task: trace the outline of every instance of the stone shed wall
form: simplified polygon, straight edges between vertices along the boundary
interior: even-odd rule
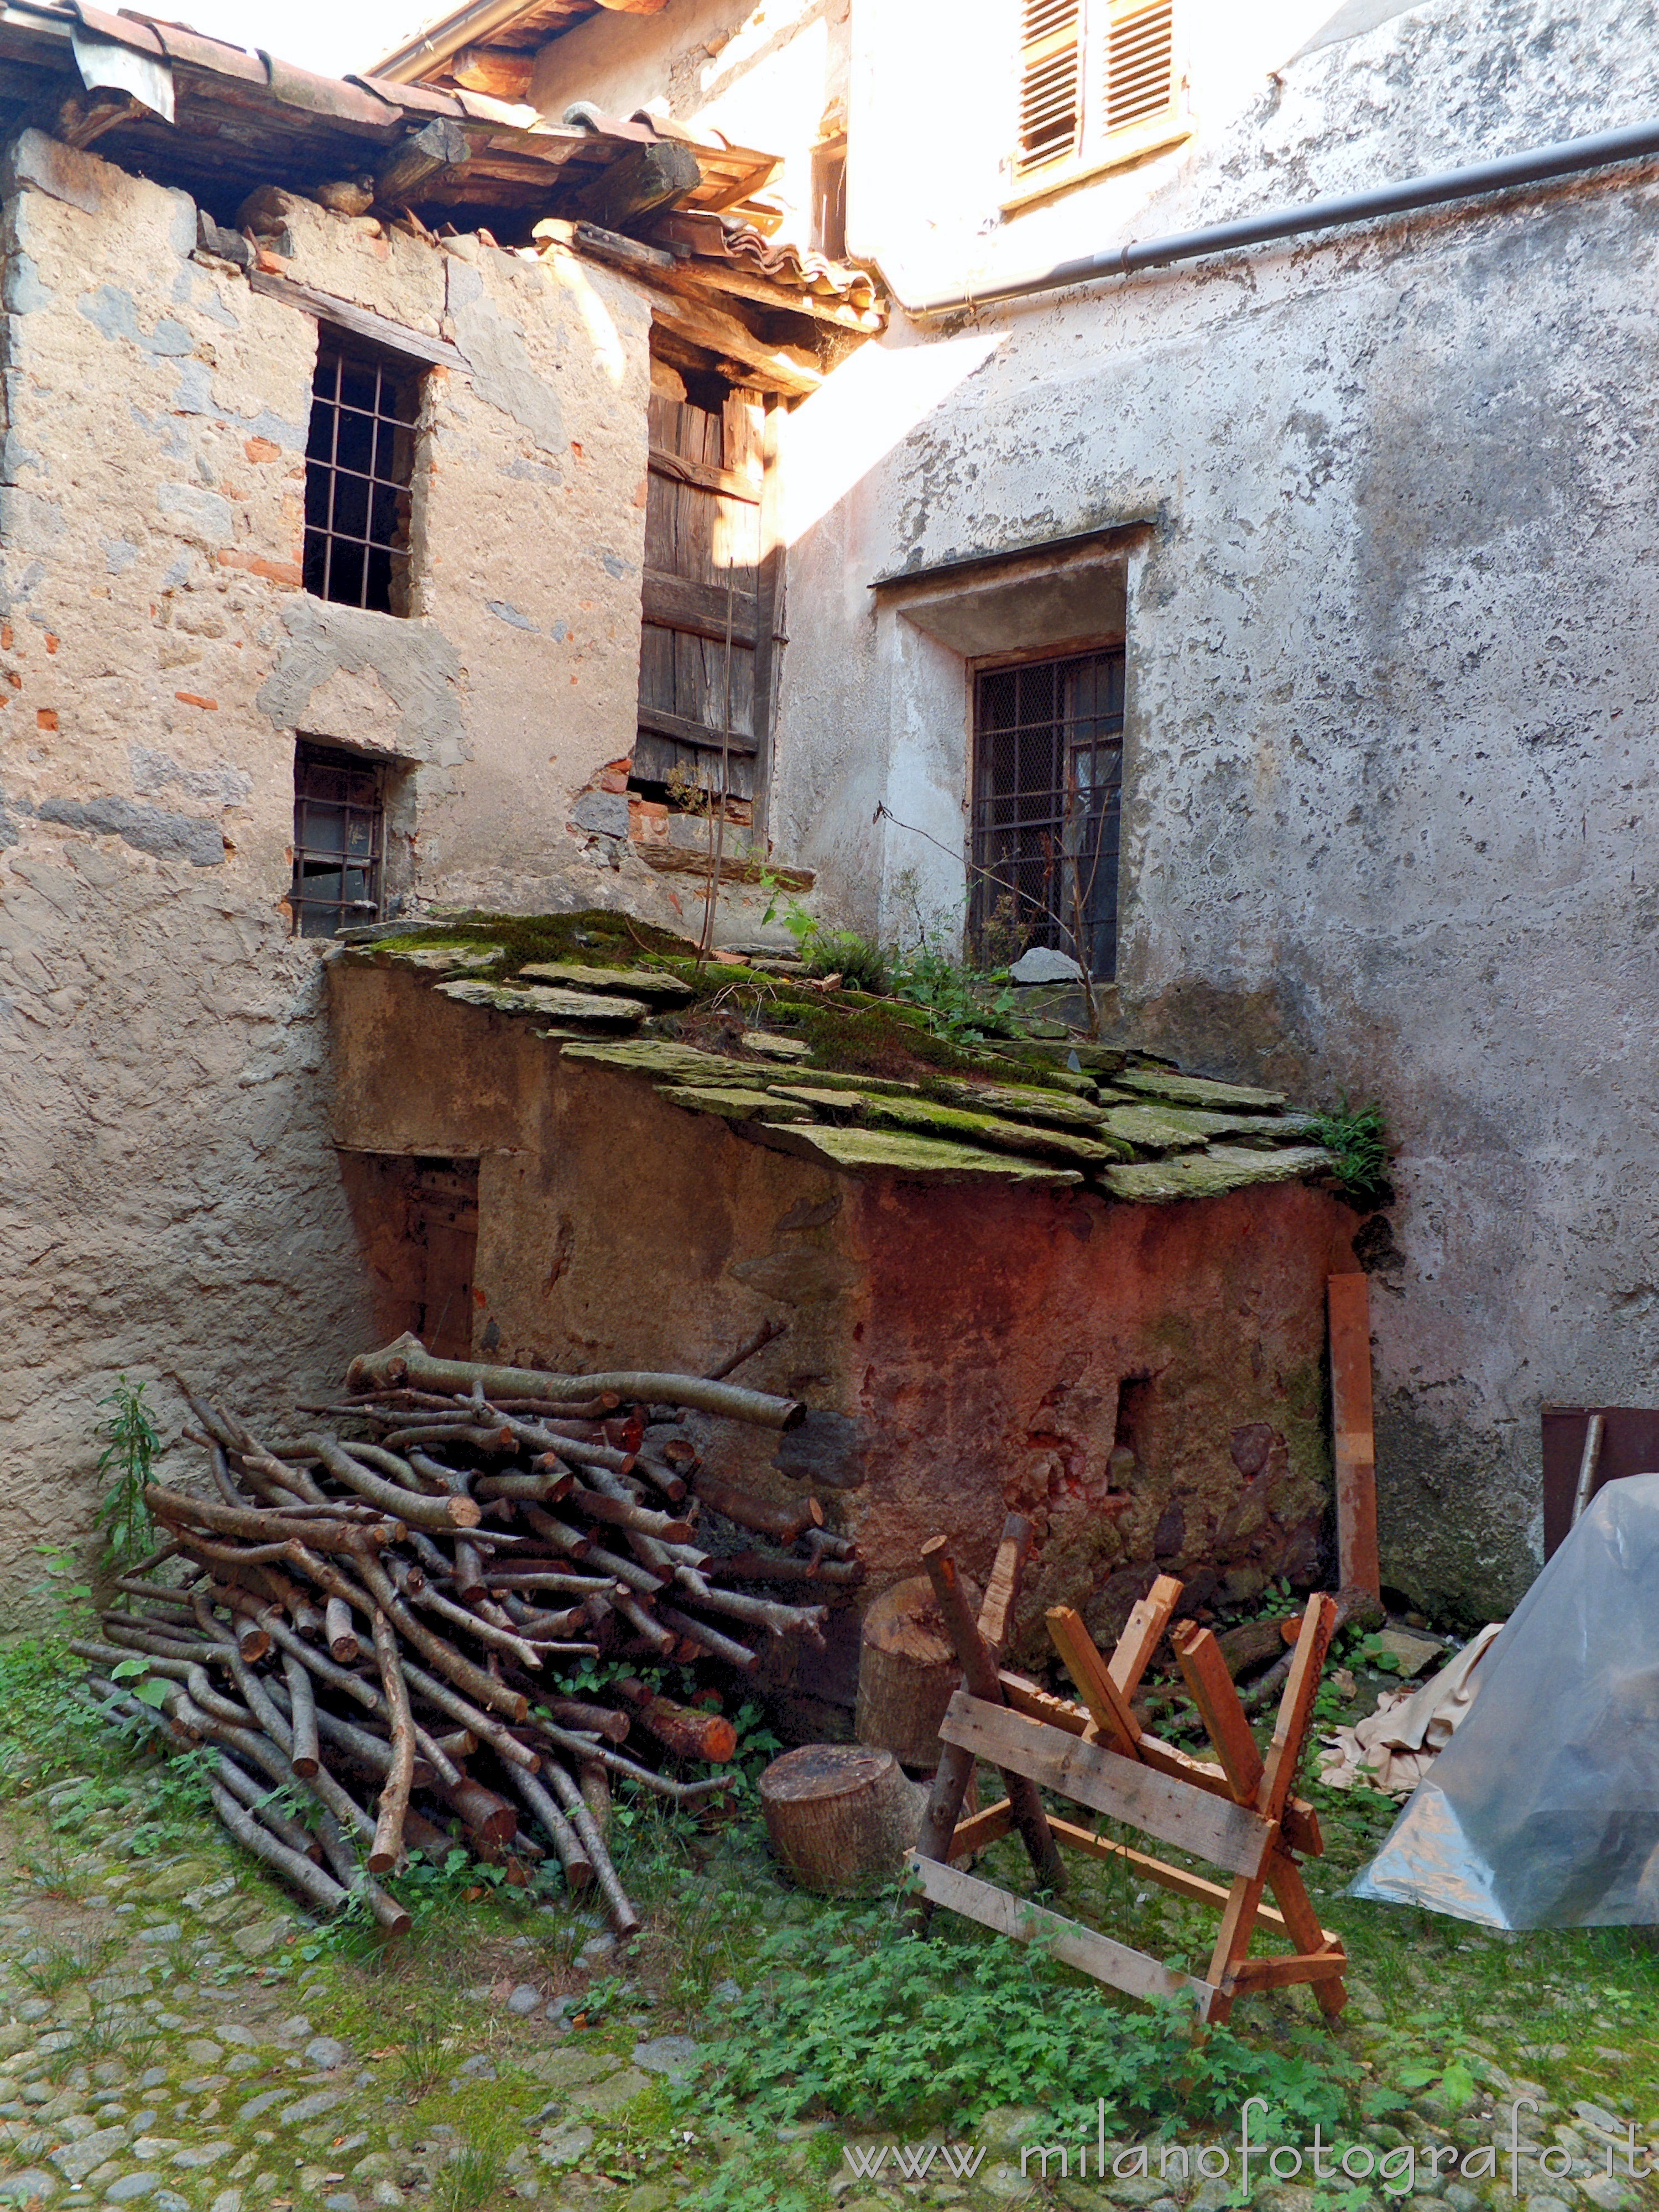
[[[0,468],[0,1277],[8,1284],[9,1352],[0,1390],[0,1626],[26,1613],[39,1540],[88,1530],[97,1401],[119,1373],[153,1382],[174,1365],[261,1412],[332,1379],[369,1328],[369,1310],[327,1126],[318,945],[290,938],[287,912],[296,732],[365,748],[401,766],[405,873],[422,898],[542,908],[660,897],[602,831],[625,802],[587,787],[631,745],[637,681],[649,313],[626,283],[568,260],[544,267],[461,237],[439,246],[293,204],[293,278],[460,346],[472,367],[428,375],[415,479],[416,611],[409,620],[324,604],[299,589],[303,472],[317,325],[221,262],[198,260],[191,201],[31,131],[9,149],[3,181],[3,468]]]
[[[788,1328],[743,1367],[742,1382],[801,1396],[813,1411],[774,1466],[775,1435],[720,1425],[719,1472],[779,1498],[813,1487],[834,1523],[857,1536],[872,1571],[864,1596],[918,1567],[921,1543],[941,1530],[954,1536],[971,1571],[987,1570],[1006,1510],[1030,1514],[1038,1530],[1026,1628],[1037,1629],[1044,1604],[1073,1601],[1109,1637],[1159,1565],[1189,1576],[1192,1599],[1254,1597],[1272,1576],[1315,1578],[1330,1488],[1323,1368],[1325,1277],[1352,1265],[1350,1209],[1304,1185],[1264,1186],[1203,1201],[1140,1206],[1075,1190],[1022,1189],[993,1176],[930,1182],[842,1172],[747,1141],[718,1119],[672,1106],[642,1079],[565,1058],[528,1023],[444,1000],[410,973],[338,957],[328,963],[337,1060],[335,1139],[349,1150],[480,1158],[475,1340],[495,1358],[555,1367],[712,1366],[772,1317]],[[1121,1513],[1102,1501],[1127,1490],[1133,1502]]]

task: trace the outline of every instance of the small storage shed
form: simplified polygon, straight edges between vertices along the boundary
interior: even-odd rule
[[[1080,1036],[1005,1034],[961,1045],[933,1034],[922,1009],[820,985],[781,958],[698,965],[692,945],[624,916],[482,917],[340,945],[329,957],[334,1130],[386,1334],[441,1327],[447,1346],[538,1367],[714,1367],[771,1328],[738,1378],[803,1398],[813,1410],[798,1431],[739,1438],[726,1476],[780,1500],[810,1492],[864,1553],[866,1599],[916,1567],[922,1541],[943,1531],[969,1571],[985,1568],[1006,1510],[1028,1513],[1038,1534],[1026,1591],[1027,1632],[1048,1604],[1074,1603],[1106,1641],[1158,1570],[1185,1578],[1188,1608],[1252,1599],[1273,1577],[1307,1584],[1318,1576],[1331,1480],[1324,1384],[1326,1277],[1351,1268],[1358,1215],[1334,1188],[1329,1159],[1281,1095],[1220,1083]],[[851,1702],[856,1613],[811,1670],[824,1692]]]

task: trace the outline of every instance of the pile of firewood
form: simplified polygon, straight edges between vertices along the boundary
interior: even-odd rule
[[[117,1584],[125,1607],[104,1613],[105,1639],[72,1646],[97,1667],[93,1686],[113,1710],[157,1719],[132,1693],[131,1660],[165,1686],[159,1711],[175,1741],[211,1748],[213,1804],[231,1834],[325,1911],[360,1891],[383,1926],[404,1929],[410,1916],[375,1879],[460,1840],[522,1883],[550,1847],[573,1892],[597,1881],[619,1933],[639,1925],[606,1850],[611,1778],[683,1804],[723,1790],[726,1777],[685,1780],[617,1749],[637,1726],[673,1762],[729,1763],[736,1731],[717,1709],[676,1703],[624,1672],[609,1685],[615,1704],[569,1696],[562,1674],[599,1654],[637,1664],[702,1661],[747,1674],[758,1662],[755,1637],[821,1638],[828,1605],[848,1598],[863,1571],[851,1541],[826,1529],[816,1500],[778,1505],[735,1489],[702,1465],[728,1419],[787,1429],[803,1417],[798,1403],[714,1378],[634,1372],[577,1376],[436,1359],[410,1336],[352,1364],[341,1403],[301,1407],[298,1434],[261,1443],[238,1418],[182,1385],[209,1460],[215,1496],[151,1486],[146,1501],[167,1541]],[[789,1585],[805,1604],[763,1592]]]

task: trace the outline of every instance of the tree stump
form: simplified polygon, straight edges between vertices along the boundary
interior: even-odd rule
[[[928,1577],[924,1574],[897,1583],[875,1600],[866,1614],[862,1629],[855,1728],[859,1742],[891,1751],[902,1765],[931,1773],[939,1760],[939,1729],[951,1698],[961,1681],[961,1667],[947,1636]]]
[[[915,1842],[927,1792],[906,1778],[892,1752],[856,1745],[802,1746],[772,1762],[761,1777],[760,1795],[770,1844],[777,1858],[798,1885],[819,1894],[857,1894],[891,1881],[902,1869],[904,1854]]]

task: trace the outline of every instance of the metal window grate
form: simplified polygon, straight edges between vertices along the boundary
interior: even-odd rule
[[[332,935],[340,927],[371,922],[380,918],[385,787],[381,769],[358,756],[301,740],[295,752],[294,860],[291,896],[295,933],[307,937]]]
[[[322,338],[316,366],[307,459],[304,578],[306,590],[322,599],[398,615],[406,612],[410,497],[421,373],[413,368],[344,349],[337,340]]]
[[[970,931],[977,957],[994,965],[1034,945],[1073,952],[1097,980],[1115,974],[1125,656],[1121,649],[982,672],[976,679]]]

